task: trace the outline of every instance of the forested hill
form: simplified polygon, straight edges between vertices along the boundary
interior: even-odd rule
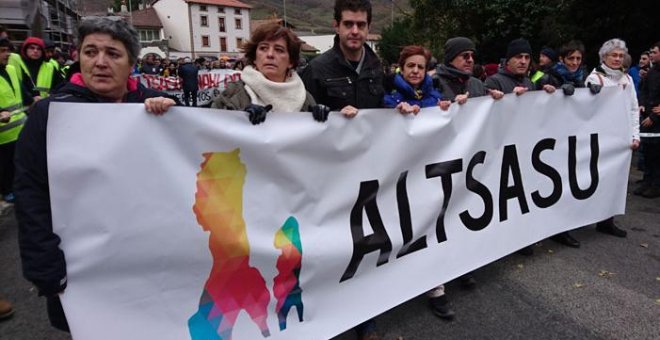
[[[288,21],[295,26],[297,31],[302,31],[313,32],[317,34],[328,34],[334,32],[331,25],[333,17],[333,9],[335,1],[331,0],[240,0],[243,2],[252,6],[251,19],[265,19],[273,16],[274,12],[279,17],[283,17],[284,7],[286,3],[286,16]],[[393,13],[395,19],[403,15],[402,11],[410,11],[410,7],[407,0],[372,0],[372,25],[370,33],[381,33],[383,28],[390,25]]]

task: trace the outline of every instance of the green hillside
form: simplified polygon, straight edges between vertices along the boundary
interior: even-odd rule
[[[319,34],[326,34],[333,33],[332,25],[334,1],[330,0],[242,0],[242,2],[253,6],[251,17],[258,20],[272,17],[274,13],[279,17],[283,17],[284,9],[284,5],[286,5],[286,16],[288,21],[295,26],[297,31],[307,31]],[[393,14],[395,19],[399,16],[404,15],[401,11],[410,11],[408,0],[374,0],[372,3],[373,10],[372,17],[372,27],[370,33],[380,33],[384,27],[390,26]]]

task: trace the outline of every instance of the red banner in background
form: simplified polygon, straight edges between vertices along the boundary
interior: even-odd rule
[[[241,72],[236,70],[220,69],[215,69],[208,71],[200,71],[198,78],[198,106],[207,106],[225,89],[228,83],[241,80]],[[137,74],[132,76],[139,80],[145,87],[165,92],[180,99],[182,98],[182,87],[183,83],[181,78],[172,76],[168,77],[164,76],[148,74]]]

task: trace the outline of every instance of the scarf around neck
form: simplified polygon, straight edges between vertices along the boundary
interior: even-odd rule
[[[613,69],[609,67],[603,63],[603,64],[600,65],[600,68],[606,77],[616,81],[617,82],[619,82],[625,75],[625,73],[620,69]]]
[[[569,71],[566,65],[560,62],[555,64],[554,64],[552,68],[557,74],[563,78],[564,82],[570,82],[575,84],[583,82],[583,73],[582,68],[578,68],[577,71],[573,72]]]
[[[306,91],[303,82],[296,72],[291,72],[291,76],[288,77],[285,82],[274,82],[266,78],[262,73],[258,71],[252,66],[246,66],[243,70],[241,76],[241,80],[246,84],[245,88],[249,95],[253,104],[262,105],[273,105],[272,111],[277,112],[300,112],[305,101],[306,97]]]

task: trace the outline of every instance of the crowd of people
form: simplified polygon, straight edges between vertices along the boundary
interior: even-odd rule
[[[387,72],[377,54],[365,43],[372,19],[371,3],[367,0],[335,0],[333,27],[336,33],[333,47],[311,61],[300,70],[300,40],[290,29],[271,24],[259,26],[242,49],[246,57],[232,66],[242,69],[241,80],[230,84],[213,102],[212,108],[245,111],[251,124],[263,123],[270,112],[310,112],[316,121],[324,123],[331,111],[337,111],[346,118],[356,117],[362,109],[389,107],[404,115],[418,115],[423,107],[437,106],[442,110],[468,102],[471,98],[486,96],[498,101],[507,93],[522,95],[529,91],[560,92],[567,96],[573,95],[576,88],[587,88],[595,96],[605,86],[621,86],[629,88],[630,98],[627,109],[631,124],[629,128],[631,150],[642,149],[640,167],[644,172],[644,177],[635,193],[647,198],[660,197],[660,42],[652,45],[649,51],[642,54],[638,65],[631,66],[626,43],[618,38],[605,41],[599,51],[600,64],[589,72],[583,64],[585,48],[579,41],[568,41],[556,51],[548,46],[535,55],[528,40],[518,38],[510,42],[499,65],[475,66],[476,44],[467,37],[452,37],[445,42],[443,56],[434,56],[423,46],[411,45],[403,47],[394,72]],[[148,112],[161,115],[172,106],[182,104],[166,94],[147,89],[129,76],[134,73],[156,74],[184,78],[185,105],[196,105],[196,86],[185,86],[196,79],[200,69],[224,66],[220,63],[184,58],[173,62],[150,55],[138,61],[140,47],[135,30],[126,22],[94,17],[83,22],[79,28],[78,65],[62,72],[63,65],[56,66],[44,40],[32,37],[26,40],[18,53],[12,53],[9,41],[0,35],[0,151],[3,204],[14,204],[19,227],[20,247],[24,275],[48,301],[48,311],[52,325],[63,330],[69,330],[58,296],[66,287],[66,267],[58,236],[52,231],[46,158],[46,126],[50,102],[144,102]],[[442,283],[428,293],[431,310],[441,318],[451,321],[455,314],[450,305]],[[597,231],[619,237],[626,237],[626,231],[618,227],[613,217],[597,223]],[[360,339],[378,339],[378,332],[372,319],[355,328]],[[555,236],[553,240],[571,247],[579,247],[581,243],[566,232]],[[12,314],[11,304],[0,298],[0,319]],[[470,273],[460,278],[463,287],[472,288],[477,284]],[[533,255],[532,247],[519,250],[522,255]],[[532,68],[534,56],[540,57]]]

